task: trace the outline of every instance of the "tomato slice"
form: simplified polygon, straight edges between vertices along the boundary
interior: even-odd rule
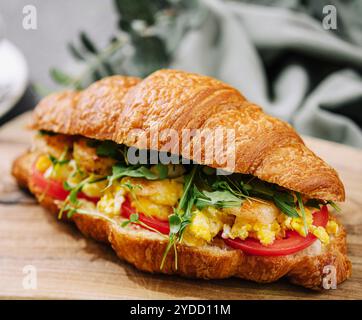
[[[158,219],[149,217],[142,213],[138,213],[139,215],[139,220],[148,226],[158,231],[163,234],[169,234],[170,229],[169,226],[169,222]],[[122,205],[121,211],[121,215],[129,219],[131,214],[136,213],[136,210],[132,207],[130,202],[128,198],[126,198]]]
[[[69,191],[65,190],[62,183],[58,181],[51,179],[46,179],[42,173],[34,168],[33,169],[31,178],[33,183],[46,193],[46,194],[54,199],[62,201],[66,199],[69,194]],[[90,201],[96,204],[100,199],[96,197],[90,197],[81,192],[78,193],[78,198]]]
[[[301,236],[300,234],[294,231],[286,231],[286,238],[280,239],[275,240],[274,243],[268,246],[262,245],[258,239],[248,238],[244,240],[236,239],[224,239],[225,243],[231,247],[235,249],[239,249],[246,253],[251,255],[266,256],[280,256],[292,254],[302,250],[308,247],[318,239],[313,234],[309,233],[306,237]],[[324,227],[328,224],[329,214],[327,206],[323,206],[320,211],[315,212],[313,215],[313,224],[316,226],[320,226]]]

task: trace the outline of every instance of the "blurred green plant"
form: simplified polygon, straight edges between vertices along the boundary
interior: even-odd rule
[[[168,66],[177,47],[185,33],[192,28],[196,28],[202,22],[202,11],[197,0],[114,0],[114,7],[118,16],[118,26],[116,34],[111,38],[108,45],[101,49],[97,46],[87,33],[80,31],[78,44],[68,43],[68,48],[73,57],[84,65],[83,71],[78,75],[74,76],[56,68],[50,69],[50,75],[55,82],[68,88],[81,89],[93,82],[107,76],[118,74],[139,76],[144,77],[156,70]]]

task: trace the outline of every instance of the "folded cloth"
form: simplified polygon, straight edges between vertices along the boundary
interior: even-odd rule
[[[299,1],[271,1],[261,0],[250,3],[242,1],[200,0],[205,13],[205,17],[199,27],[190,31],[183,39],[177,54],[172,63],[173,67],[201,73],[216,77],[236,87],[250,100],[261,105],[267,112],[290,122],[303,134],[314,136],[362,148],[362,134],[360,117],[362,106],[362,80],[359,74],[362,70],[362,32],[359,21],[351,19],[347,29],[339,20],[341,10],[345,19],[350,17],[345,6],[339,6],[339,1],[332,1],[337,7],[337,23],[344,26],[343,32],[338,33],[323,29],[323,23],[309,15],[306,10],[298,10]],[[265,3],[272,2],[282,7],[258,5],[254,2]],[[359,9],[362,17],[362,6],[357,6],[355,10]],[[320,7],[321,18],[324,18]]]

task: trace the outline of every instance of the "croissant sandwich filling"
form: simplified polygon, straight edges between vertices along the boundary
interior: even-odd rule
[[[299,239],[293,250],[285,251],[270,251],[270,255],[292,253],[299,251],[317,241],[322,245],[328,245],[330,238],[339,232],[338,225],[328,212],[327,205],[339,209],[333,202],[316,199],[310,199],[296,192],[260,180],[253,176],[234,173],[230,175],[217,175],[216,170],[211,167],[193,164],[186,165],[180,164],[130,165],[126,158],[127,147],[110,141],[99,141],[77,136],[70,136],[41,131],[36,135],[32,151],[37,154],[32,173],[33,183],[42,187],[44,196],[48,195],[56,199],[60,210],[60,217],[76,214],[92,214],[120,224],[124,228],[142,228],[165,235],[169,240],[168,250],[178,242],[190,246],[204,246],[222,240],[229,246],[243,250],[247,253],[269,255],[259,248],[272,248],[284,240]]]

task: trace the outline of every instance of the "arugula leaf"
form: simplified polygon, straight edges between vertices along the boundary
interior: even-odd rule
[[[282,189],[274,185],[266,183],[260,180],[254,180],[248,184],[252,187],[248,191],[249,193],[254,195],[258,197],[273,201],[276,206],[285,214],[290,217],[299,217],[298,211],[296,210],[296,206],[293,195],[289,192]]]
[[[207,175],[214,175],[216,173],[216,169],[212,168],[213,167],[203,166],[202,168],[202,172]]]
[[[275,189],[273,186],[266,183],[260,180],[253,180],[250,184],[251,188],[250,190],[252,193],[260,196],[269,199],[273,197],[275,193]]]
[[[192,209],[194,205],[195,201],[195,197],[196,196],[192,195],[189,200],[186,207],[184,214],[183,214],[180,228],[179,233],[179,239],[181,240],[182,238],[184,229],[188,226],[187,225],[191,223],[192,215]]]
[[[310,207],[317,208],[315,209],[320,209],[320,206],[324,204],[324,201],[316,199],[308,199],[305,204],[305,206]]]
[[[298,205],[302,215],[304,225],[305,235],[309,234],[308,233],[308,226],[307,226],[305,210],[302,199],[301,194],[298,192],[295,193],[298,201]]]
[[[45,130],[41,129],[43,130],[39,130],[38,133],[42,136],[46,135],[50,136],[54,136],[58,134],[56,133],[51,131]]]
[[[129,218],[128,220],[124,221],[121,225],[122,227],[126,227],[129,223],[135,223],[139,221],[139,214],[137,213],[132,213]]]
[[[280,197],[276,195],[276,196],[273,197],[274,204],[285,214],[290,217],[299,217],[299,215],[296,209],[296,207],[294,203],[290,203],[283,201],[283,197]]]
[[[185,180],[183,193],[176,209],[175,209],[173,214],[169,216],[170,231],[169,236],[169,241],[164,252],[160,267],[161,270],[163,267],[170,249],[174,246],[175,258],[175,267],[177,270],[177,257],[176,242],[182,239],[183,232],[186,227],[191,221],[192,212],[191,212],[195,199],[191,187],[195,177],[198,167],[196,164],[192,169],[190,173],[185,176]]]
[[[72,187],[67,181],[63,182],[63,188],[70,192],[66,199],[65,198],[64,204],[59,213],[58,218],[61,219],[63,212],[67,211],[67,215],[69,219],[72,215],[77,211],[73,209],[76,208],[79,203],[79,201],[77,197],[79,192],[81,192],[81,191],[85,184],[89,184],[98,182],[106,179],[105,177],[101,177],[97,179],[96,179],[91,175],[82,181],[78,184],[76,186]],[[75,206],[71,207],[70,208],[69,204],[73,204]]]
[[[62,157],[59,159],[58,159],[52,155],[50,153],[49,156],[48,155],[50,161],[52,162],[53,166],[58,165],[62,165],[70,162],[70,160],[68,159],[62,159]]]
[[[195,204],[198,209],[201,209],[207,206],[213,206],[219,208],[240,207],[244,200],[236,196],[229,191],[226,190],[222,191],[215,191],[209,192],[205,190],[201,192],[194,185],[194,193],[196,196],[196,202]]]
[[[158,173],[158,178],[161,180],[166,179],[168,176],[168,167],[165,165],[160,163],[156,165],[156,169]]]
[[[99,145],[97,146],[96,147],[96,152],[98,156],[102,156],[106,157],[117,158],[118,154],[118,150],[119,146],[118,144],[112,141],[107,140],[105,141],[101,141]]]
[[[170,233],[177,234],[179,231],[181,227],[182,220],[181,219],[178,215],[174,213],[175,214],[170,215],[168,220],[169,220],[170,229]]]
[[[253,189],[251,185],[243,182],[244,181],[240,181],[240,186],[242,190],[245,195],[249,195],[249,192]]]
[[[213,190],[228,190],[232,192],[233,191],[231,187],[230,186],[227,181],[222,180],[218,180],[214,182],[211,187],[212,187]]]
[[[66,181],[64,181],[63,184],[63,188],[68,191],[71,191],[72,190],[72,186]]]
[[[159,176],[151,172],[147,167],[143,166],[126,166],[119,164],[117,164],[113,166],[112,171],[112,175],[108,177],[109,181],[107,188],[111,186],[114,181],[120,179],[120,178],[125,176],[134,177],[140,177],[145,178],[148,180],[155,180],[159,179]]]
[[[195,165],[190,173],[185,176],[185,180],[183,194],[179,202],[177,209],[178,211],[187,207],[187,204],[190,197],[189,192],[191,188],[192,183],[194,179],[198,166],[196,165]]]
[[[327,203],[328,204],[332,206],[337,212],[341,212],[341,208],[333,201],[332,200],[328,200]]]

